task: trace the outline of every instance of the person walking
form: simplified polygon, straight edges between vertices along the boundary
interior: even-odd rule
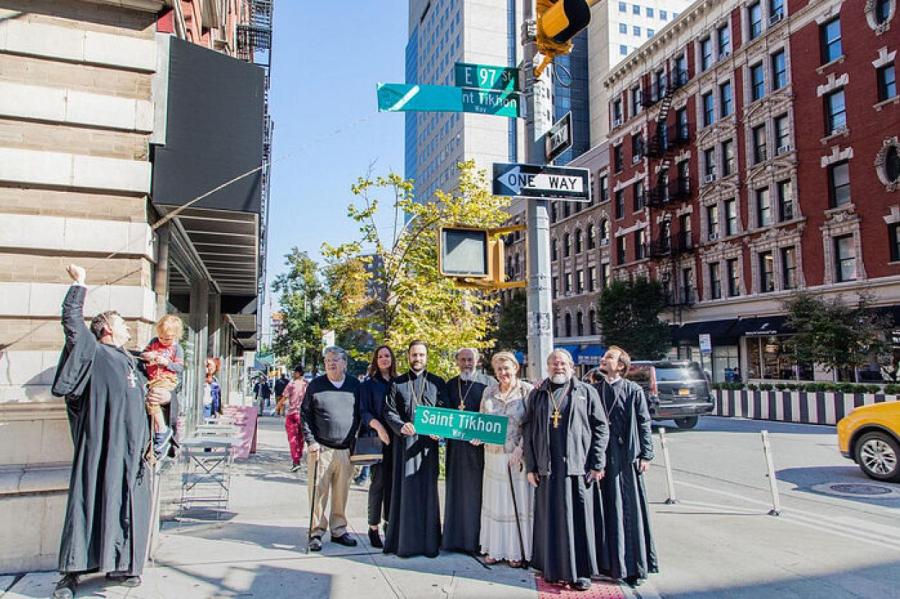
[[[218,358],[211,357],[206,359],[203,402],[204,418],[216,418],[222,414],[221,387],[215,375],[218,372],[220,363]]]
[[[347,531],[346,507],[353,468],[350,461],[350,450],[359,428],[358,382],[355,377],[346,376],[347,354],[341,347],[329,346],[324,352],[326,374],[315,379],[308,386],[301,409],[301,424],[308,451],[308,472],[315,472],[316,485],[308,487],[309,499],[312,506],[312,519],[309,549],[316,552],[322,550],[322,537],[330,525],[331,541],[349,547],[357,546],[357,542]],[[325,509],[330,496],[331,502],[330,516],[325,517]]]
[[[391,384],[396,375],[396,366],[393,352],[386,344],[375,349],[368,370],[368,377],[360,386],[360,405],[361,419],[360,436],[376,434],[382,443],[382,462],[371,465],[371,481],[368,491],[368,535],[371,546],[377,548],[383,548],[383,542],[378,530],[382,522],[386,521],[390,512],[391,494],[393,475],[393,451],[391,435],[383,414],[385,399]]]
[[[273,389],[276,400],[276,409],[275,411],[276,415],[284,415],[286,407],[287,399],[284,392],[290,381],[286,374],[282,372],[279,377],[274,383]]]
[[[502,445],[484,445],[484,471],[482,492],[480,544],[486,563],[492,564],[506,560],[511,567],[520,567],[531,558],[531,533],[533,525],[533,490],[528,483],[523,461],[523,430],[527,399],[533,388],[531,384],[518,378],[519,365],[512,352],[502,351],[492,356],[491,363],[497,383],[491,384],[484,390],[480,403],[480,413],[508,417],[506,442]]]
[[[295,472],[300,469],[304,446],[304,439],[301,428],[300,406],[309,385],[305,379],[302,366],[296,366],[293,371],[291,380],[285,387],[284,394],[286,406],[285,429],[289,444],[292,461],[291,472]]]

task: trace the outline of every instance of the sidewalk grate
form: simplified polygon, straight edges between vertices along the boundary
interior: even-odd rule
[[[594,581],[591,588],[586,591],[577,591],[568,587],[563,587],[557,584],[552,584],[545,582],[541,576],[535,576],[536,583],[539,599],[625,599],[626,596],[618,583],[610,581]]]

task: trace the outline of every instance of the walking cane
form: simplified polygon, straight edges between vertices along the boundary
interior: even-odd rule
[[[507,470],[510,486],[518,536],[521,555],[521,568],[526,569],[528,568],[528,562],[525,555],[524,543],[523,538],[519,516],[519,512],[514,488],[511,470],[511,466],[507,463]]]
[[[310,544],[312,535],[314,512],[317,490],[318,466],[318,462],[319,456],[316,452],[314,463],[313,482],[309,521],[307,541],[306,552],[308,554],[310,550]]]

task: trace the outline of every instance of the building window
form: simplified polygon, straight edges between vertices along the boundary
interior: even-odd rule
[[[623,153],[622,148],[622,143],[613,147],[613,151],[614,167],[617,173],[622,171],[624,167]]]
[[[550,219],[551,223],[555,223],[558,219],[558,211],[556,202],[552,201],[550,203]]]
[[[729,297],[735,297],[740,295],[740,274],[738,266],[738,258],[733,258],[726,261],[726,275],[728,279],[728,293]]]
[[[834,208],[848,204],[851,202],[849,174],[849,162],[844,161],[833,164],[828,167],[828,174],[830,206]]]
[[[666,10],[660,10],[659,12],[659,16],[660,20],[665,21],[669,20],[668,19],[668,14]]]
[[[774,120],[776,151],[778,155],[789,152],[791,148],[790,139],[790,135],[788,123],[788,117],[786,114],[776,117]]]
[[[552,295],[553,299],[556,299],[558,295],[559,278],[555,276],[553,277],[552,278]]]
[[[761,99],[765,94],[764,73],[763,64],[761,63],[750,66],[751,96],[751,101],[755,101]]]
[[[700,64],[701,72],[705,71],[711,67],[712,63],[713,49],[712,40],[709,36],[700,41]]]
[[[571,253],[571,237],[567,232],[564,236],[563,247],[563,253],[564,257],[569,257]]]
[[[600,227],[600,245],[608,245],[609,241],[610,233],[610,222],[606,219],[602,219]]]
[[[596,335],[596,317],[595,312],[592,308],[588,314],[588,319],[589,335]]]
[[[777,183],[777,188],[779,212],[779,222],[791,221],[794,217],[794,205],[791,182],[789,181],[781,181]]]
[[[847,123],[846,118],[846,110],[844,90],[840,89],[825,96],[826,126],[826,135],[830,135],[846,128]]]
[[[634,36],[639,37],[640,37],[641,33],[641,28],[638,26],[633,26],[633,30],[632,32]]]
[[[565,316],[565,337],[572,337],[572,319],[571,314],[567,313]]]
[[[722,176],[728,176],[735,172],[736,166],[736,159],[734,149],[734,141],[731,139],[722,142]]]
[[[721,281],[720,264],[717,262],[709,263],[710,294],[710,299],[716,300],[722,297]]]
[[[583,248],[582,247],[582,233],[581,229],[576,229],[574,236],[575,252],[576,255],[581,253]]]
[[[713,92],[708,92],[702,95],[702,107],[703,113],[702,120],[704,128],[714,123],[715,120]]]
[[[566,273],[564,281],[564,292],[568,294],[572,291],[572,273]]]
[[[760,293],[767,293],[775,290],[774,277],[774,259],[772,251],[759,252],[759,273]]]
[[[579,311],[576,315],[576,328],[577,336],[580,337],[584,335],[584,330],[583,313]]]
[[[682,290],[683,294],[682,297],[684,303],[688,304],[692,303],[693,298],[694,282],[693,269],[689,268],[683,268],[681,280],[682,282]]]
[[[627,28],[627,24],[623,23],[619,23],[619,33],[622,34],[627,34],[628,29]]]
[[[627,45],[623,44],[619,45],[619,52],[620,56],[627,56],[628,52],[628,48]]]
[[[750,40],[755,39],[761,35],[762,31],[762,10],[760,2],[755,2],[748,6],[749,36]]]
[[[596,232],[596,228],[593,224],[589,224],[587,230],[587,243],[588,249],[595,249],[596,245],[596,237],[595,239]]]
[[[781,248],[782,278],[782,288],[786,290],[797,288],[797,272],[796,249],[792,247]]]
[[[684,53],[681,53],[675,58],[674,65],[675,82],[679,86],[686,84],[688,79],[688,68],[687,59]]]
[[[591,292],[595,291],[596,285],[596,267],[592,266],[588,268],[588,291]]]
[[[883,25],[890,19],[891,13],[891,0],[876,0],[875,5],[875,20],[878,25]]]
[[[676,117],[675,121],[676,127],[676,136],[679,141],[687,141],[689,138],[689,126],[687,110],[686,108],[681,108],[676,111]]]
[[[705,181],[710,181],[715,178],[716,173],[715,156],[715,152],[714,148],[708,148],[703,151],[703,155],[704,177]]]
[[[720,105],[721,117],[724,118],[730,116],[733,111],[733,96],[731,81],[720,84],[719,88],[720,94]]]
[[[558,258],[558,242],[555,238],[551,242],[551,261],[556,261]]]
[[[717,35],[719,58],[720,60],[730,55],[731,51],[731,46],[730,31],[728,25],[722,25],[717,30]]]
[[[757,216],[758,218],[757,226],[762,227],[767,226],[772,224],[772,211],[771,200],[768,187],[764,187],[756,191]]]
[[[780,50],[771,55],[771,60],[772,82],[771,86],[773,90],[779,90],[787,85],[786,55],[784,50]]]
[[[576,293],[580,294],[584,292],[584,271],[579,269],[576,273]]]
[[[770,25],[773,25],[781,20],[784,16],[784,4],[783,0],[769,0],[769,21]]]
[[[645,196],[642,181],[637,181],[633,187],[633,211],[636,212],[642,210],[645,206]]]
[[[645,7],[645,13],[648,18],[653,18],[654,16],[654,8],[650,7]]]
[[[641,229],[636,231],[634,235],[635,239],[635,259],[640,260],[646,257],[645,230]]]
[[[680,240],[679,238],[681,248],[688,248],[692,247],[692,240],[691,217],[690,213],[679,216]]]
[[[601,279],[600,283],[602,288],[607,288],[610,278],[610,263],[603,263],[601,266]]]
[[[640,6],[637,4],[633,4],[632,9],[633,14],[639,16],[641,12],[640,10]]]
[[[725,207],[726,229],[726,236],[736,235],[738,232],[738,223],[737,204],[735,199],[731,199],[724,202]]]
[[[635,163],[640,160],[643,154],[644,143],[643,142],[643,138],[641,134],[636,134],[631,137],[632,147],[632,162]]]
[[[883,101],[896,97],[897,93],[895,66],[892,64],[881,67],[877,70],[878,96],[879,101]]]
[[[615,193],[615,218],[619,219],[623,218],[624,214],[624,190],[617,190]]]
[[[616,126],[620,125],[623,122],[622,101],[621,99],[616,99],[613,103],[613,125]]]
[[[636,86],[631,89],[631,114],[632,116],[636,115],[640,113],[642,108],[642,94],[640,86]]]
[[[756,164],[767,160],[767,140],[766,125],[762,124],[752,129],[753,155],[753,163]]]
[[[838,282],[852,281],[856,279],[856,259],[853,236],[851,235],[846,235],[834,238],[836,278]]]
[[[821,56],[821,60],[822,64],[826,64],[838,59],[842,56],[841,28],[839,16],[820,26]]]
[[[623,12],[623,13],[627,12],[627,6],[625,2],[619,2],[618,4],[618,8],[619,12]]]
[[[888,226],[889,243],[890,251],[890,258],[892,262],[900,261],[900,223],[893,223]]]
[[[677,170],[678,176],[676,189],[679,194],[684,195],[688,195],[690,191],[689,161],[687,159],[677,163]]]
[[[646,30],[648,39],[649,38],[652,38],[655,34],[655,30],[651,28],[648,27]]]
[[[664,69],[660,69],[655,72],[654,77],[656,92],[656,98],[661,99],[666,95],[667,89],[667,79],[666,74]]]
[[[897,145],[891,145],[886,148],[884,159],[883,174],[885,179],[890,183],[896,184],[900,182],[900,150]]]
[[[617,238],[617,264],[624,264],[626,261],[626,240],[625,236],[621,236]]]
[[[609,199],[608,194],[608,178],[605,174],[599,178],[599,187],[600,203],[605,202]]]
[[[719,222],[719,216],[718,205],[714,204],[706,207],[707,218],[707,240],[714,240],[718,238]]]

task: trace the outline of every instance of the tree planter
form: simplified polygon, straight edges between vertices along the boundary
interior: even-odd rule
[[[789,422],[829,425],[834,425],[856,407],[877,403],[898,401],[898,395],[826,392],[786,391],[753,391],[744,389],[739,391],[731,390],[713,390],[716,406],[711,415]]]

